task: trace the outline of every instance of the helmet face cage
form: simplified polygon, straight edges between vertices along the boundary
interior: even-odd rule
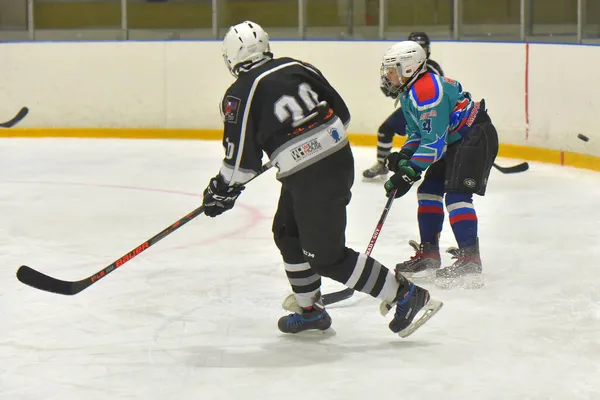
[[[390,65],[382,64],[380,68],[380,74],[381,82],[380,86],[385,87],[386,91],[395,97],[399,95],[401,91],[401,87],[398,87],[393,84],[387,76],[388,72],[391,68],[396,68],[399,78],[401,75],[399,68],[398,70],[398,65]]]
[[[398,60],[394,63],[382,63],[380,70],[381,82],[380,86],[384,87],[388,92],[396,97],[401,93],[410,88],[419,75],[426,69],[426,61],[424,62],[417,68],[415,70],[410,77],[405,77],[402,72],[402,65]],[[401,84],[400,86],[395,86],[387,76],[391,68],[395,68]]]

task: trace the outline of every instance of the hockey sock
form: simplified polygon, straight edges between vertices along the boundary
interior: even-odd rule
[[[458,246],[461,248],[475,246],[477,239],[478,222],[476,213],[473,205],[472,194],[456,193],[447,193],[445,199],[450,221]]]
[[[304,308],[311,307],[317,301],[320,294],[321,280],[320,276],[313,271],[308,263],[292,264],[284,262],[286,274],[296,298],[298,305]]]
[[[443,180],[435,178],[426,178],[418,189],[418,221],[420,233],[421,243],[428,243],[437,244],[439,234],[442,230],[444,218],[443,199],[443,193],[444,185]]]
[[[382,163],[383,163],[386,157],[390,154],[392,149],[393,143],[392,141],[388,142],[381,141],[381,137],[379,136],[378,135],[377,148],[377,160]]]

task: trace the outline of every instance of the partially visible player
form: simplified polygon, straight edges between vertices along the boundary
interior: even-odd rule
[[[473,203],[473,194],[485,195],[489,174],[498,151],[498,136],[485,107],[485,100],[474,101],[459,82],[427,71],[426,66],[427,55],[420,45],[410,40],[396,44],[389,48],[384,57],[381,70],[382,81],[401,93],[399,98],[407,123],[407,140],[400,151],[386,156],[386,166],[395,173],[385,184],[386,194],[397,188],[397,198],[407,193],[413,184],[425,176],[418,189],[418,221],[421,239],[420,245],[411,242],[417,254],[409,260],[395,266],[398,273],[412,275],[419,273],[426,274],[435,271],[435,281],[438,286],[447,287],[457,286],[477,287],[482,284],[482,266],[479,249],[478,234],[478,222]],[[439,238],[444,218],[443,200],[444,196],[453,232],[459,248],[448,250],[457,261],[451,266],[440,269]]]
[[[247,21],[230,28],[223,41],[222,50],[226,65],[236,79],[226,92],[221,105],[224,122],[224,145],[226,154],[219,172],[209,183],[204,192],[205,215],[214,217],[232,208],[244,188],[243,183],[254,177],[261,166],[264,151],[278,171],[276,177],[281,183],[281,193],[272,228],[275,242],[283,258],[286,274],[294,294],[292,302],[284,301],[284,308],[293,313],[279,319],[278,328],[285,333],[296,333],[310,329],[327,330],[332,321],[324,307],[321,297],[321,276],[328,277],[356,290],[380,299],[387,308],[397,307],[389,328],[400,335],[420,326],[443,305],[431,299],[428,291],[410,282],[400,274],[394,274],[376,260],[347,247],[345,242],[346,208],[350,201],[354,174],[354,162],[345,127],[349,124],[350,114],[345,102],[317,68],[307,63],[291,58],[273,58],[266,32],[256,23]],[[415,319],[420,310],[422,315]]]
[[[384,164],[385,157],[390,154],[393,144],[393,137],[397,134],[402,136],[405,135],[406,120],[401,108],[397,108],[381,125],[378,130],[377,139],[377,162],[371,167],[363,171],[363,177],[369,179],[387,175],[389,171]],[[429,58],[431,53],[429,36],[424,32],[413,32],[408,36],[408,40],[418,43],[425,50],[427,58],[427,71],[443,76],[444,74],[442,69],[438,63]],[[387,85],[382,81],[380,88],[384,95],[391,98],[396,99],[399,93],[396,89]]]

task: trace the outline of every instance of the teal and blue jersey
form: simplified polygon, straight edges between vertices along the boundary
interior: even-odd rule
[[[411,155],[410,165],[417,171],[424,171],[432,164],[444,156],[448,147],[460,140],[473,124],[480,110],[480,102],[474,102],[469,92],[464,92],[461,84],[457,81],[428,72],[422,75],[409,89],[401,94],[399,98],[402,111],[406,119],[406,127],[407,139],[402,148],[403,152]]]

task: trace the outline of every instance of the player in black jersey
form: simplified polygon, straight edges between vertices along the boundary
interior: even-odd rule
[[[230,28],[223,41],[222,50],[226,66],[237,80],[226,91],[221,105],[224,127],[223,145],[226,153],[219,174],[212,178],[204,192],[205,215],[214,217],[232,208],[244,188],[243,183],[253,177],[261,167],[263,151],[278,170],[276,177],[281,183],[281,192],[277,211],[273,223],[274,240],[281,253],[293,293],[284,302],[284,308],[293,313],[279,319],[279,329],[286,333],[295,333],[310,329],[326,330],[332,322],[321,301],[321,276],[329,277],[347,286],[382,300],[382,311],[396,305],[395,317],[389,324],[390,329],[402,336],[410,334],[436,312],[443,304],[432,299],[426,290],[393,273],[374,259],[347,247],[345,243],[346,208],[350,201],[354,174],[354,162],[346,131],[350,118],[350,113],[344,101],[319,70],[310,64],[291,58],[274,58],[270,50],[268,35],[258,24],[246,21]]]
[[[393,137],[397,134],[403,136],[405,135],[406,120],[401,108],[397,108],[381,125],[378,130],[377,139],[377,162],[371,167],[363,171],[363,177],[368,180],[382,176],[386,177],[389,171],[384,164],[385,158],[391,153],[393,142]],[[408,40],[419,43],[426,53],[427,59],[426,67],[428,72],[434,73],[440,76],[444,76],[443,70],[438,63],[429,58],[431,53],[430,45],[431,43],[428,35],[424,32],[413,32],[408,36]],[[389,87],[382,83],[380,88],[385,96],[396,99],[398,92],[390,92]]]

